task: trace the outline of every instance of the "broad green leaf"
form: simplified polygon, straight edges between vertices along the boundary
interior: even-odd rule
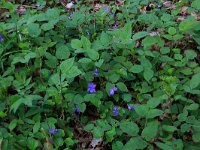
[[[174,150],[173,147],[163,143],[159,142],[155,142],[156,145],[163,150]]]
[[[161,103],[161,100],[158,98],[151,98],[151,99],[147,101],[147,106],[151,108],[155,108],[156,107]]]
[[[189,18],[183,21],[179,24],[179,30],[183,32],[190,30],[192,30],[195,26],[196,28],[197,22],[194,18]]]
[[[145,149],[147,146],[147,142],[146,142],[140,137],[133,137],[135,138],[131,138],[124,146],[123,149],[126,150],[132,150]]]
[[[167,125],[163,125],[162,128],[164,130],[168,132],[173,132],[177,130],[178,129],[174,126]]]
[[[84,50],[91,49],[91,43],[84,35],[83,37],[82,35],[81,40],[83,47]]]
[[[148,141],[149,141],[154,138],[155,138],[156,134],[157,136],[158,128],[158,121],[156,120],[154,121],[148,122],[146,126],[143,130],[141,136],[142,134],[142,138],[143,137]]]
[[[74,63],[74,58],[70,58],[64,61],[60,64],[60,68],[63,73],[67,73],[70,69],[70,67],[71,69]]]
[[[154,73],[153,70],[149,68],[145,68],[144,73],[143,71],[143,75],[146,81],[151,81],[149,80],[153,77]]]
[[[70,54],[70,52],[67,46],[66,45],[62,45],[58,47],[57,46],[56,53],[56,57],[59,59],[65,59],[69,58]]]
[[[143,38],[148,35],[149,35],[149,33],[144,31],[139,32],[135,33],[132,37],[133,40],[137,40]]]
[[[135,65],[130,68],[130,72],[135,73],[139,73],[143,71],[143,66],[141,65]]]
[[[121,82],[117,83],[117,88],[118,86],[119,90],[124,92],[128,92],[128,90],[125,84]]]
[[[11,132],[17,125],[18,121],[15,119],[11,121],[8,127]]]
[[[136,136],[139,131],[139,129],[137,125],[138,124],[136,124],[132,122],[125,121],[121,123],[120,124],[120,129],[127,134],[131,136]]]
[[[141,117],[143,117],[147,115],[148,111],[148,109],[146,105],[142,105],[136,104],[135,106],[135,110],[137,114]]]
[[[94,128],[94,124],[90,123],[88,124],[84,127],[85,132],[86,131],[90,131]]]
[[[73,78],[81,74],[81,71],[79,70],[77,66],[73,66],[70,68],[71,69],[66,72],[66,76],[69,78]]]
[[[200,1],[198,0],[193,0],[191,6],[196,9],[199,10],[200,10]]]
[[[155,117],[163,115],[163,111],[159,109],[152,109],[150,110],[149,110],[147,114],[147,118],[155,118]]]
[[[190,81],[190,88],[193,89],[199,86],[200,82],[200,73],[196,73],[198,74],[193,75],[191,80]]]
[[[89,57],[93,60],[95,60],[99,59],[99,54],[96,50],[92,49],[87,49],[86,52]]]
[[[92,60],[88,58],[82,58],[81,60],[80,58],[78,62],[81,63],[90,63]]]
[[[42,30],[47,31],[53,29],[55,24],[59,21],[57,20],[51,20],[47,23],[44,23],[41,27]]]
[[[71,47],[75,49],[79,49],[82,48],[82,42],[81,41],[77,39],[73,39],[71,42]]]
[[[30,36],[34,38],[34,37],[38,37],[40,35],[41,31],[40,26],[39,28],[39,24],[34,23],[30,23],[29,25],[28,23],[28,31]]]

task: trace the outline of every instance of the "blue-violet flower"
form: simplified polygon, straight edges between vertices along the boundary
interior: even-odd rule
[[[114,106],[113,111],[113,116],[116,116],[114,117],[118,116],[119,112],[118,111],[117,106]]]
[[[132,106],[129,104],[127,104],[128,110],[134,110],[134,106]]]
[[[81,112],[80,111],[77,103],[75,106],[75,112],[77,113]]]
[[[117,87],[114,87],[109,90],[110,95],[114,95],[114,93],[118,90]]]
[[[90,83],[88,83],[88,87],[87,92],[91,93],[95,93],[96,92],[95,87],[96,89],[96,84]]]
[[[4,39],[2,34],[0,34],[0,42],[3,42]]]
[[[109,10],[109,8],[108,7],[104,7],[104,12],[108,12]]]
[[[56,129],[50,128],[49,131],[50,134],[54,134],[58,133],[58,129]]]
[[[95,69],[93,72],[94,75],[98,76],[98,69]]]

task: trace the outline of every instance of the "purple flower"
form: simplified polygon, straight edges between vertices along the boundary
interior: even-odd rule
[[[0,42],[3,42],[4,39],[2,34],[0,34]]]
[[[108,12],[109,10],[109,8],[108,7],[104,7],[104,12]]]
[[[111,88],[109,91],[110,95],[114,95],[114,94],[118,89],[115,87]]]
[[[116,22],[113,27],[114,29],[118,29],[118,24]]]
[[[90,83],[88,83],[88,87],[87,92],[91,93],[95,93],[96,92],[95,87],[96,89],[96,84]]]
[[[71,11],[70,11],[68,19],[71,20],[72,20],[72,15],[73,15]]]
[[[161,5],[158,3],[156,3],[157,8],[161,8]]]
[[[98,69],[95,69],[93,72],[94,75],[98,76]]]
[[[118,111],[117,106],[114,106],[113,111],[113,116],[116,116],[114,117],[118,116],[119,112]]]
[[[134,106],[132,106],[129,104],[127,104],[128,110],[134,110]]]
[[[77,113],[81,112],[80,111],[77,103],[75,106],[75,112]]]
[[[91,34],[89,30],[87,28],[86,32],[89,37]]]
[[[50,134],[54,134],[58,133],[58,129],[56,129],[50,128],[49,131]]]

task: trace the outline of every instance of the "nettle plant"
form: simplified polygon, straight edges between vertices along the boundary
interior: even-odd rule
[[[112,2],[108,6],[103,6],[95,12],[91,5],[87,5],[80,2],[68,10],[59,6],[50,8],[54,4],[48,6],[42,3],[41,9],[27,9],[25,13],[20,16],[14,13],[18,6],[5,1],[1,3],[3,8],[9,10],[11,17],[0,23],[0,119],[0,145],[3,150],[10,149],[78,149],[98,146],[98,144],[89,144],[93,140],[100,141],[102,147],[115,150],[122,149],[128,150],[139,149],[161,149],[165,150],[198,149],[200,145],[200,123],[199,114],[200,82],[199,51],[200,39],[199,35],[200,23],[195,17],[189,15],[184,21],[180,22],[175,21],[180,17],[180,9],[168,9],[156,2],[144,13],[143,8],[149,4],[152,0],[126,0],[124,4],[118,5]],[[198,0],[192,2],[184,1],[189,6],[188,11],[199,14],[200,5]],[[177,6],[181,6],[182,2],[176,2]]]

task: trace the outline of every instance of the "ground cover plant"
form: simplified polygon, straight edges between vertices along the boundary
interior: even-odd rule
[[[34,0],[30,1],[20,0],[1,0],[0,5],[0,149],[4,150],[43,149],[47,150],[58,149],[62,150],[75,149],[94,149],[133,150],[137,149],[160,150],[180,150],[184,149],[199,150],[200,144],[200,112],[199,108],[200,98],[200,0],[167,1],[157,0],[127,0],[99,1],[85,0],[80,1],[48,0]]]

